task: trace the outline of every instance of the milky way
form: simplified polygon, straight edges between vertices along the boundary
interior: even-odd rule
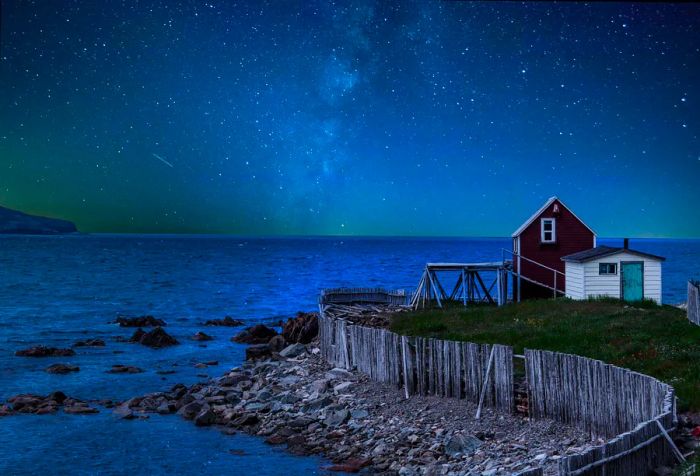
[[[501,236],[508,234],[550,195],[559,196],[603,236],[700,236],[700,150],[698,114],[700,79],[700,9],[699,5],[517,2],[234,2],[159,1],[59,2],[3,0],[0,63],[0,205],[71,219],[84,231],[233,233],[244,234],[469,235]]]

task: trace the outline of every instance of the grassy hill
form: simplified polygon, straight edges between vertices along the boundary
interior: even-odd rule
[[[575,354],[597,359],[654,376],[674,386],[679,398],[679,410],[700,411],[700,327],[689,323],[682,309],[645,302],[633,306],[613,299],[605,300],[575,301],[567,299],[529,301],[502,307],[486,306],[474,306],[467,308],[456,306],[445,309],[429,309],[394,315],[390,329],[401,334],[480,343],[499,343],[513,346],[516,353],[522,353],[524,348],[543,349]]]

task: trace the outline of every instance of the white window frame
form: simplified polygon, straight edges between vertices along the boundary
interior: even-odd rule
[[[541,238],[541,243],[556,243],[556,218],[542,218],[540,222]],[[544,227],[546,222],[551,222],[552,227],[551,232],[552,235],[551,240],[545,240],[545,232]]]

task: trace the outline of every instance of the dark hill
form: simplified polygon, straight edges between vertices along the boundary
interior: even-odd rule
[[[0,206],[0,234],[54,234],[73,233],[78,231],[74,223],[64,220],[32,215]]]

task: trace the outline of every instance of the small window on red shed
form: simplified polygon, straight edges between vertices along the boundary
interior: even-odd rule
[[[556,222],[555,218],[541,218],[541,243],[556,243]]]

